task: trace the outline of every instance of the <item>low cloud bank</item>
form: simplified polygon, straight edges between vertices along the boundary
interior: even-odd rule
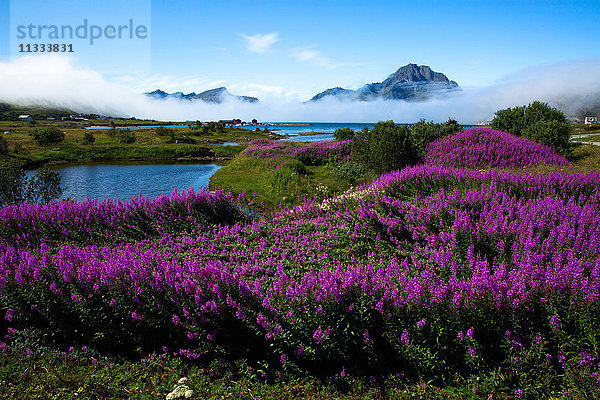
[[[534,100],[545,101],[560,108],[569,115],[579,115],[600,110],[600,82],[597,78],[597,73],[600,69],[600,59],[596,59],[565,63],[532,68],[507,77],[494,85],[481,88],[466,88],[462,91],[422,102],[386,101],[364,102],[340,102],[335,99],[326,99],[317,103],[305,103],[290,100],[287,96],[269,96],[257,104],[243,103],[233,100],[218,104],[208,104],[201,101],[156,100],[134,91],[131,87],[106,80],[102,75],[92,70],[79,66],[74,58],[51,55],[22,57],[10,62],[0,63],[0,101],[23,105],[40,105],[68,108],[76,112],[167,120],[212,120],[238,118],[245,120],[257,119],[261,121],[365,122],[393,119],[398,122],[411,122],[424,118],[428,120],[443,121],[452,116],[462,123],[477,123],[489,121],[497,109],[526,104]]]

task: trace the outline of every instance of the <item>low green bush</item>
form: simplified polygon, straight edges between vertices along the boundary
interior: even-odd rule
[[[30,134],[38,145],[49,145],[59,143],[64,140],[65,134],[58,127],[54,126],[44,126],[42,127],[36,128],[31,131],[30,130]]]
[[[136,137],[134,132],[129,129],[122,129],[124,130],[119,130],[116,135],[116,137],[119,143],[128,144],[132,144],[136,141]]]
[[[368,171],[364,166],[356,162],[348,161],[339,164],[334,167],[334,172],[337,177],[348,180],[352,183],[366,175]]]

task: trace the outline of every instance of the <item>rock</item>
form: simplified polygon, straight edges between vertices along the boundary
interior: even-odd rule
[[[173,400],[185,398],[186,399],[192,398],[195,392],[188,386],[185,384],[189,381],[185,377],[178,380],[178,385],[176,385],[172,392],[166,395],[166,400]]]

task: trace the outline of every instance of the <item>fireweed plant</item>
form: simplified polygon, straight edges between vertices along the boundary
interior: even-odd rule
[[[241,361],[260,367],[266,380],[280,376],[361,377],[374,381],[393,376],[425,382],[466,382],[473,376],[501,376],[499,385],[517,396],[536,396],[551,390],[597,390],[599,369],[600,311],[600,173],[577,174],[553,173],[541,177],[490,170],[485,172],[441,165],[421,165],[382,175],[379,179],[322,202],[311,201],[259,218],[245,218],[234,200],[221,192],[187,192],[145,201],[140,199],[129,202],[60,202],[44,206],[23,205],[1,209],[0,300],[4,333],[27,329],[59,349],[82,344],[103,353],[134,357],[136,353],[168,352],[197,363],[220,359]],[[447,140],[458,142],[468,133],[503,154],[495,159],[482,157],[482,148],[468,144],[473,153],[457,156],[460,166],[474,159],[475,166],[522,165],[524,157],[510,143],[532,145],[493,130],[469,130]],[[283,142],[256,141],[245,152],[248,157],[268,157],[310,151],[317,157],[348,157],[347,143],[324,143],[301,147]],[[563,159],[540,146],[537,153],[527,153],[527,162],[564,163]],[[440,142],[433,143],[426,161],[441,160]]]
[[[318,165],[336,161],[349,160],[351,153],[351,140],[339,141],[330,141],[312,142],[308,144],[296,143],[289,141],[274,141],[266,139],[255,139],[250,142],[250,146],[241,153],[247,156],[271,160],[271,166],[275,168],[279,168],[294,159],[301,161],[304,165]]]
[[[515,168],[531,166],[539,164],[558,165],[564,165],[568,164],[567,160],[561,156],[552,148],[512,134],[488,128],[471,128],[447,137],[439,139],[429,144],[426,150],[425,162],[428,164],[470,168],[488,167],[503,168]]]

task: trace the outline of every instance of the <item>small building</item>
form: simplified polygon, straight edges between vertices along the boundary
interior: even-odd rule
[[[34,120],[32,116],[30,115],[19,115],[18,119],[20,120],[18,121],[27,121],[29,122]]]
[[[585,122],[583,122],[587,125],[594,124],[598,123],[598,119],[597,117],[587,116],[589,117],[585,117]]]

